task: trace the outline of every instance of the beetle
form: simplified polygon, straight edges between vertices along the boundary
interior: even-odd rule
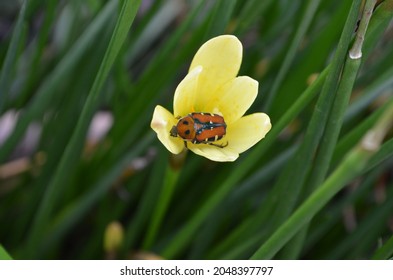
[[[227,126],[225,122],[223,117],[217,114],[198,112],[193,112],[179,119],[177,125],[173,126],[169,133],[173,137],[179,137],[183,139],[187,149],[187,141],[188,141],[194,144],[207,144],[222,148],[226,147],[229,143],[223,144],[218,144],[212,143],[221,139],[225,136]]]

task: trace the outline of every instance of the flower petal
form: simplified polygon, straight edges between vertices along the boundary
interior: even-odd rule
[[[217,147],[212,145],[204,144],[197,144],[187,143],[189,149],[196,154],[207,158],[213,161],[222,162],[230,162],[234,161],[238,158],[239,154],[235,151],[226,147],[224,148]]]
[[[241,65],[242,55],[242,44],[235,36],[229,35],[223,35],[213,38],[202,45],[195,55],[190,67],[190,72],[199,65],[203,67],[203,71],[199,78],[198,93],[195,105],[197,111],[206,111],[205,106],[207,101],[216,90],[230,80],[236,77]]]
[[[241,118],[250,107],[254,101],[257,96],[258,92],[258,82],[255,80],[247,76],[241,76],[233,79],[224,85],[214,93],[211,94],[210,98],[211,98],[206,106],[207,112],[217,113],[224,116],[226,124],[230,124]]]
[[[197,66],[191,71],[190,71],[177,87],[174,96],[173,106],[174,110],[174,117],[182,117],[190,113],[195,111],[194,105],[196,97],[199,77],[203,69],[202,66]]]
[[[232,149],[238,153],[241,153],[249,149],[263,138],[264,138],[271,128],[270,117],[264,113],[255,113],[243,117],[227,127],[227,132],[225,138],[226,141],[228,141],[228,148]]]
[[[174,154],[178,154],[184,149],[184,145],[183,141],[179,138],[170,136],[170,131],[173,126],[177,124],[177,119],[175,119],[173,115],[167,110],[161,106],[157,105],[155,108],[153,115],[153,118],[151,122],[151,128],[156,132],[159,139],[162,143],[170,152]]]

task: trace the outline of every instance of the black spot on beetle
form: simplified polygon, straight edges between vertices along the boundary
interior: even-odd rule
[[[188,125],[189,124],[188,121],[184,120],[183,123],[184,125]]]
[[[190,130],[186,130],[185,133],[187,135],[191,134],[190,133]]]

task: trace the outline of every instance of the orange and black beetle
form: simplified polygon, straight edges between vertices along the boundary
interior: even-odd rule
[[[187,147],[187,140],[195,144],[207,144],[216,146],[221,148],[225,147],[229,144],[227,142],[225,145],[212,143],[221,139],[225,136],[227,126],[222,116],[215,114],[198,112],[200,113],[193,112],[182,118],[180,118],[176,126],[173,126],[170,132],[170,136],[176,137],[178,136],[183,139],[186,147]]]

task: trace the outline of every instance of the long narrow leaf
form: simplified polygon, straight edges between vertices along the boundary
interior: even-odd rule
[[[34,256],[35,247],[43,231],[45,231],[52,210],[66,181],[67,176],[73,169],[74,163],[79,157],[83,145],[87,130],[94,112],[100,100],[99,96],[103,85],[127,35],[130,27],[133,21],[141,1],[129,1],[125,0],[123,4],[115,29],[92,88],[87,99],[76,127],[71,139],[67,146],[63,156],[58,166],[53,178],[48,187],[42,202],[39,208],[32,227],[28,244],[30,254]]]

